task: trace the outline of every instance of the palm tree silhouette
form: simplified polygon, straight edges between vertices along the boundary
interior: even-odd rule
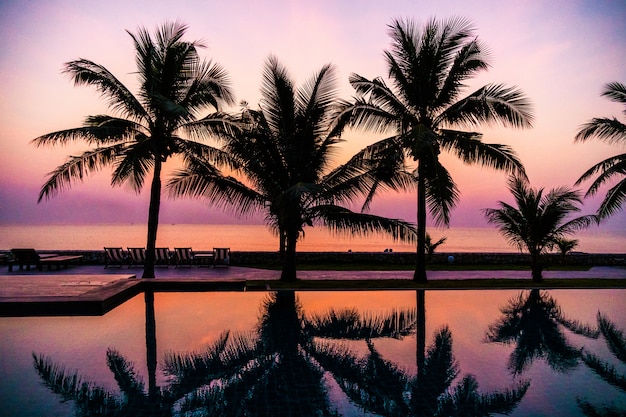
[[[576,185],[580,184],[593,176],[597,176],[587,191],[586,196],[595,195],[601,186],[616,177],[619,181],[608,190],[597,212],[600,218],[606,218],[614,214],[622,208],[626,199],[626,154],[620,154],[604,160],[591,167],[577,180]],[[583,142],[594,137],[611,143],[626,145],[626,125],[615,118],[595,118],[582,126],[576,136],[575,141]],[[618,82],[612,82],[605,86],[602,96],[606,97],[615,102],[626,105],[626,86]]]
[[[502,316],[497,322],[489,326],[486,336],[486,340],[491,343],[514,344],[515,347],[509,358],[509,370],[515,375],[521,374],[537,359],[543,358],[552,369],[561,372],[569,371],[579,364],[580,350],[570,344],[560,328],[563,327],[579,334],[594,338],[598,337],[598,331],[575,320],[570,320],[564,316],[556,300],[547,293],[538,289],[534,289],[527,292],[520,292],[517,297],[512,298],[507,305],[501,308]]]
[[[173,155],[182,155],[183,159],[195,154],[217,153],[218,151],[196,141],[230,130],[227,118],[218,110],[222,104],[232,104],[234,100],[228,82],[226,72],[217,64],[200,59],[197,50],[203,44],[181,40],[188,27],[178,22],[163,24],[156,32],[154,38],[143,28],[131,36],[134,41],[140,86],[137,97],[103,66],[85,59],[79,59],[65,64],[64,72],[72,77],[75,85],[91,85],[106,98],[111,109],[117,116],[101,115],[87,116],[83,126],[46,134],[32,140],[37,145],[63,145],[80,139],[95,147],[77,156],[70,156],[67,161],[51,172],[39,195],[39,201],[49,198],[90,174],[108,166],[114,167],[111,183],[114,187],[127,183],[137,192],[141,190],[148,174],[152,171],[149,206],[146,260],[143,278],[154,278],[155,251],[161,196],[161,173],[163,164]],[[201,117],[204,110],[214,111]],[[186,135],[192,139],[184,139],[181,134]]]
[[[296,245],[306,226],[321,224],[333,230],[355,234],[378,232],[388,233],[395,239],[414,239],[414,227],[405,222],[350,210],[348,205],[358,198],[371,198],[372,193],[383,188],[404,189],[412,185],[410,174],[402,171],[402,162],[398,160],[397,175],[389,176],[386,170],[389,161],[380,162],[377,155],[364,150],[342,165],[330,170],[332,158],[336,153],[344,123],[335,116],[338,101],[334,67],[326,65],[300,88],[295,88],[285,67],[274,57],[270,57],[263,72],[262,97],[259,110],[243,109],[241,119],[242,131],[225,140],[224,149],[235,161],[234,167],[245,177],[241,180],[217,171],[210,161],[202,158],[189,159],[190,164],[168,183],[172,194],[205,197],[210,204],[233,207],[243,215],[255,210],[265,213],[267,221],[277,232],[280,242],[280,252],[284,257],[281,280],[296,280]]]
[[[511,177],[508,182],[508,186],[515,200],[516,206],[500,201],[498,209],[488,208],[483,211],[489,223],[496,224],[504,236],[521,250],[525,249],[529,252],[531,260],[531,274],[534,282],[542,282],[542,271],[544,267],[544,254],[554,247],[558,240],[566,235],[589,226],[593,222],[598,222],[598,217],[594,215],[586,215],[567,220],[567,216],[581,210],[578,206],[582,201],[578,192],[564,187],[554,188],[544,195],[544,189],[533,190],[526,179],[518,177]]]
[[[426,282],[425,255],[426,213],[427,206],[437,224],[449,224],[451,210],[458,202],[459,192],[455,183],[439,158],[441,151],[451,152],[466,163],[477,164],[524,175],[523,167],[510,146],[482,143],[480,133],[458,129],[494,124],[524,128],[531,126],[532,116],[529,103],[520,90],[500,84],[489,84],[460,99],[467,80],[488,68],[484,46],[478,40],[469,21],[457,18],[439,22],[434,19],[427,22],[420,31],[412,21],[396,20],[389,26],[393,45],[385,54],[392,86],[388,87],[382,78],[369,79],[353,73],[349,80],[357,94],[356,101],[345,107],[344,118],[349,118],[351,125],[383,133],[393,131],[394,135],[371,146],[379,154],[391,154],[390,160],[404,159],[405,155],[418,164],[414,174],[417,185],[417,258],[414,280]]]

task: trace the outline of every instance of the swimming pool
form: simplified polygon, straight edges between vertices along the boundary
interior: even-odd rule
[[[585,406],[602,411],[605,405],[626,411],[626,393],[623,386],[626,364],[620,360],[619,342],[609,345],[606,338],[626,329],[626,289],[600,290],[500,290],[392,291],[170,292],[139,294],[102,317],[50,317],[0,318],[0,358],[3,378],[0,382],[0,402],[5,416],[54,416],[75,415],[75,401],[63,401],[52,381],[62,368],[65,375],[77,375],[89,384],[87,394],[110,393],[109,401],[134,416],[141,407],[166,415],[343,415],[440,415],[480,407],[497,412],[510,411],[510,415],[582,416]],[[617,379],[611,377],[605,365],[612,366]],[[109,367],[118,366],[118,381]],[[598,330],[602,322],[605,333]]]

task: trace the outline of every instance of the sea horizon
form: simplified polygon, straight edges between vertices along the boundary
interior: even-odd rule
[[[21,247],[31,247],[37,250],[101,250],[105,247],[146,247],[147,228],[146,224],[116,224],[15,225],[0,225],[0,251]],[[229,247],[233,251],[278,251],[278,239],[265,224],[160,224],[157,239],[157,247],[191,247],[195,250],[210,250],[214,247]],[[415,252],[415,245],[396,241],[384,235],[355,236],[333,233],[323,227],[306,227],[304,236],[298,243],[297,250],[301,252],[380,252],[391,250],[397,252]],[[437,252],[472,252],[517,253],[520,249],[509,244],[495,227],[457,227],[443,228],[429,227],[428,232],[434,241],[444,237],[446,241],[437,248]],[[626,253],[626,232],[612,230],[586,229],[568,237],[579,241],[573,251],[592,253]]]

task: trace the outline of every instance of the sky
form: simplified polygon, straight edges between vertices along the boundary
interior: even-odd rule
[[[199,51],[202,57],[218,63],[227,70],[237,101],[245,100],[254,108],[260,97],[261,74],[268,55],[275,55],[287,68],[298,86],[329,62],[336,67],[342,99],[354,96],[347,79],[352,72],[371,78],[387,75],[382,52],[391,45],[387,27],[395,18],[410,19],[421,24],[434,17],[440,19],[460,16],[472,20],[479,38],[488,48],[490,69],[471,80],[467,93],[487,83],[502,83],[521,88],[533,103],[535,119],[533,129],[480,128],[485,142],[511,145],[523,162],[533,188],[572,187],[581,174],[596,163],[625,149],[595,140],[576,144],[573,139],[580,125],[594,117],[616,117],[623,121],[622,107],[600,96],[604,84],[613,81],[626,82],[626,4],[621,0],[521,0],[516,2],[452,0],[429,1],[413,0],[362,1],[332,0],[304,1],[192,1],[51,0],[46,2],[3,0],[0,9],[0,224],[39,224],[147,222],[148,188],[138,195],[128,189],[110,187],[110,171],[103,170],[49,200],[37,204],[38,193],[49,172],[64,162],[68,155],[79,154],[88,148],[81,144],[64,147],[37,148],[29,142],[44,133],[80,126],[86,115],[109,113],[104,100],[91,87],[75,87],[61,71],[64,63],[82,57],[103,65],[136,93],[134,49],[129,33],[143,26],[153,32],[162,22],[179,20],[189,25],[185,40],[202,40],[207,47]],[[452,214],[451,227],[486,226],[481,208],[497,207],[499,200],[511,202],[505,174],[476,166],[466,166],[448,155],[442,159],[460,188],[461,201]],[[258,218],[240,218],[206,206],[202,201],[163,199],[161,211],[161,223],[226,223],[259,222]],[[371,207],[373,213],[415,222],[415,195],[389,193],[380,196]],[[378,138],[364,132],[347,132],[338,164]],[[626,209],[614,217],[604,227],[626,230]],[[585,199],[582,212],[586,214],[596,211],[600,198]],[[575,188],[585,191],[588,183]]]

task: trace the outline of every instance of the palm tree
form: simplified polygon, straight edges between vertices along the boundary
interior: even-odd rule
[[[414,239],[414,228],[407,222],[349,210],[348,206],[358,198],[365,198],[365,207],[373,193],[380,189],[406,189],[412,186],[411,174],[403,170],[403,162],[382,160],[370,149],[364,149],[344,164],[330,170],[332,159],[336,152],[344,124],[336,117],[337,95],[334,68],[327,64],[301,88],[295,88],[286,70],[275,57],[269,57],[263,74],[262,97],[259,111],[244,108],[240,121],[243,126],[242,132],[227,139],[223,149],[236,162],[233,166],[245,178],[241,180],[218,171],[208,158],[195,158],[168,184],[173,194],[203,197],[212,205],[235,207],[243,215],[255,210],[264,212],[269,223],[279,235],[281,253],[284,257],[281,280],[296,280],[296,245],[306,226],[320,224],[334,231],[361,234],[385,232],[397,239]],[[388,167],[392,161],[395,165],[393,171],[396,175],[389,175]]]
[[[449,224],[451,210],[459,200],[459,191],[449,172],[441,163],[439,156],[442,151],[449,151],[466,164],[478,164],[511,173],[524,174],[522,165],[511,148],[505,145],[482,143],[480,133],[461,129],[471,129],[478,126],[495,124],[523,128],[531,126],[532,116],[529,103],[520,90],[500,84],[489,84],[461,98],[467,80],[488,68],[484,46],[478,41],[470,23],[462,18],[439,22],[432,18],[420,31],[412,21],[396,20],[389,26],[393,45],[385,54],[392,87],[387,86],[382,78],[369,79],[353,73],[349,79],[357,94],[355,102],[346,106],[343,117],[350,119],[350,125],[383,133],[391,130],[394,135],[375,143],[376,152],[396,154],[398,158],[408,157],[418,164],[413,176],[417,182],[417,262],[414,280],[426,281],[425,259],[426,211],[427,207],[438,225]]]
[[[147,175],[152,171],[148,216],[147,255],[143,278],[154,278],[155,247],[161,197],[161,174],[163,163],[177,153],[185,158],[192,154],[207,151],[196,139],[202,139],[211,134],[217,134],[227,129],[226,118],[218,111],[221,105],[235,102],[225,72],[219,65],[200,59],[197,49],[203,46],[196,42],[182,41],[188,27],[178,22],[163,24],[156,32],[154,38],[144,29],[130,35],[134,41],[140,86],[137,97],[103,66],[85,59],[79,59],[65,64],[64,72],[72,77],[75,85],[87,85],[95,87],[108,101],[109,107],[117,116],[101,115],[87,116],[83,126],[46,134],[34,139],[35,145],[63,145],[73,141],[81,140],[95,147],[78,156],[70,156],[66,162],[51,172],[39,195],[39,201],[52,197],[75,182],[80,181],[87,175],[109,166],[113,167],[112,186],[128,184],[138,193],[142,189]],[[214,112],[201,117],[202,112],[211,108]],[[185,139],[179,134],[184,134],[193,139]]]
[[[515,200],[516,207],[504,202],[500,201],[498,209],[490,208],[483,210],[488,222],[497,225],[501,232],[510,242],[521,250],[525,249],[530,253],[531,262],[532,278],[534,282],[542,282],[542,271],[544,266],[543,255],[555,245],[557,239],[589,226],[593,222],[597,222],[598,218],[594,215],[585,215],[567,221],[567,216],[581,210],[578,206],[582,201],[578,192],[564,187],[554,188],[544,195],[544,189],[533,190],[527,180],[519,177],[511,177],[508,182],[508,186]]]
[[[599,190],[601,186],[610,180],[616,178],[619,182],[609,189],[597,212],[600,218],[606,218],[618,212],[626,201],[626,154],[619,154],[598,163],[589,169],[577,180],[576,185],[592,177],[598,175],[587,191],[586,196],[595,195]],[[576,136],[575,141],[583,142],[594,137],[607,142],[626,145],[626,125],[615,118],[595,118],[582,126]],[[626,86],[618,82],[613,82],[606,85],[602,95],[613,101],[626,105]]]
[[[447,238],[448,237],[443,237],[438,240],[435,243],[427,232],[425,239],[425,241],[426,259],[430,262],[435,251],[438,247],[446,242]]]
[[[565,264],[566,255],[571,251],[578,245],[579,241],[576,239],[569,239],[561,237],[562,238],[555,238],[554,242],[559,251],[561,255],[561,262]]]

